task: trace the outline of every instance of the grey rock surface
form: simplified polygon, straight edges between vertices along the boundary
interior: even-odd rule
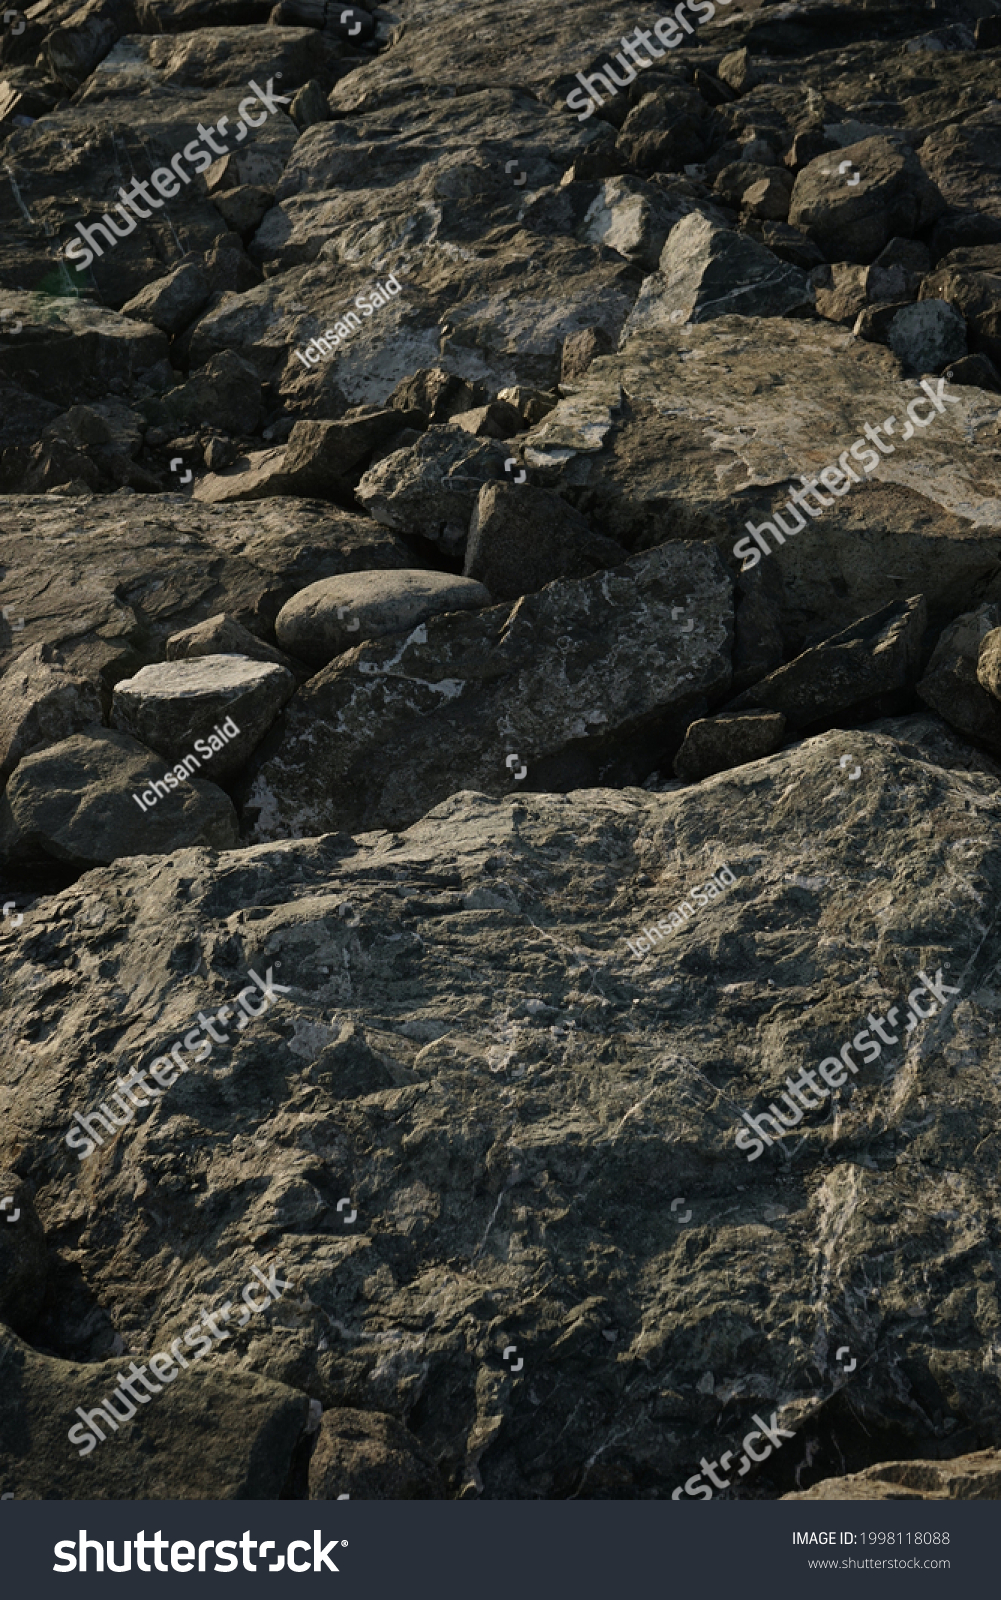
[[[983,644],[1001,624],[1001,607],[991,602],[964,614],[943,630],[917,687],[917,693],[923,702],[942,717],[952,728],[983,746],[995,755],[1001,756],[1001,706],[979,679],[979,656]]]
[[[191,262],[180,266],[142,290],[122,307],[122,315],[151,323],[171,335],[181,332],[205,306],[210,297],[211,288],[202,271]]]
[[[238,621],[224,613],[220,613],[167,638],[165,649],[167,661],[187,660],[203,656],[218,655],[240,655],[252,660],[273,663],[289,670],[293,670],[293,665],[284,653],[254,635]]]
[[[494,441],[474,440],[461,428],[451,423],[432,428],[415,446],[390,453],[363,475],[356,489],[358,501],[376,521],[399,532],[422,537],[440,545],[445,555],[456,556],[464,551],[469,525],[482,483],[502,478],[508,454],[507,447]]]
[[[163,762],[128,734],[104,729],[74,735],[24,758],[11,778],[0,804],[0,849],[8,863],[34,859],[62,863],[83,869],[131,856],[153,856],[200,844],[222,850],[235,844],[238,832],[236,815],[229,797],[213,783],[195,777],[168,790]],[[153,778],[169,791],[144,808],[132,796],[150,795]]]
[[[533,781],[549,787],[559,782],[560,761],[576,756],[594,777],[628,762],[629,741],[638,740],[645,751],[658,724],[729,684],[732,625],[732,587],[715,552],[703,545],[680,543],[659,548],[590,578],[558,581],[508,607],[433,619],[401,637],[372,641],[334,661],[292,697],[277,738],[264,747],[246,798],[245,816],[253,817],[256,841],[337,830],[405,826],[459,788],[477,788],[496,795],[509,789],[516,766],[526,763]],[[694,627],[686,631],[681,613],[685,608]]]
[[[196,766],[203,765],[215,783],[239,771],[271,726],[296,684],[293,674],[283,667],[240,655],[202,655],[143,667],[135,676],[116,683],[111,714],[114,725],[172,762],[183,762],[194,753]]]
[[[299,592],[283,606],[274,626],[280,643],[293,655],[315,668],[323,667],[336,656],[369,639],[405,632],[441,613],[480,610],[492,604],[492,597],[484,585],[471,579],[430,571],[401,571],[358,573],[320,581]]]
[[[65,670],[57,650],[43,643],[32,647],[16,660],[0,680],[0,782],[5,781],[23,757],[33,751],[58,742],[92,724],[100,724],[104,713],[98,688],[85,678]]]
[[[892,698],[915,683],[927,618],[927,607],[923,595],[903,601],[893,602],[829,638],[763,678],[729,703],[728,711],[762,708],[783,714],[790,728],[802,728],[837,713],[851,712],[863,716],[885,715],[900,708]]]
[[[463,571],[467,577],[480,580],[498,602],[536,591],[557,578],[579,578],[599,568],[619,565],[627,556],[621,545],[593,530],[585,517],[552,491],[502,482],[487,482],[481,488],[470,524]]]
[[[910,371],[940,373],[950,363],[967,356],[967,329],[963,318],[947,301],[924,299],[897,312],[889,326],[886,342]]]
[[[781,745],[786,725],[786,717],[778,712],[747,711],[739,713],[724,713],[711,718],[698,719],[690,724],[673,764],[674,775],[686,782],[693,782],[772,754]]]
[[[912,237],[935,222],[947,204],[915,153],[887,137],[877,136],[852,143],[833,154],[819,155],[797,174],[789,211],[789,222],[803,228],[831,259],[839,257],[861,262],[872,262],[893,236]],[[849,171],[842,164],[851,163]]]

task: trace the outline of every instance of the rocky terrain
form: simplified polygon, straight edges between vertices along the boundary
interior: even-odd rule
[[[392,10],[289,0],[39,0],[0,29],[0,1421],[0,1493],[17,1498],[998,1499],[1001,1480],[1001,1049],[1001,0],[814,0],[643,9],[624,0],[392,0]]]

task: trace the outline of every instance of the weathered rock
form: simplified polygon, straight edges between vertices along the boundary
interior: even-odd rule
[[[472,410],[453,413],[450,419],[452,424],[475,436],[502,439],[512,438],[523,429],[522,417],[514,406],[498,398],[486,405]]]
[[[972,350],[986,354],[995,364],[1001,364],[1001,263],[997,271],[979,270],[974,266],[956,264],[939,267],[921,282],[919,301],[930,299],[947,301],[964,320],[969,330],[969,340]]]
[[[990,359],[982,353],[968,355],[953,363],[946,369],[944,375],[950,384],[971,385],[990,392],[1001,393],[1001,374]]]
[[[85,678],[66,670],[58,649],[39,643],[23,653],[0,679],[0,787],[22,758],[33,751],[61,741],[91,724],[100,724],[102,720],[102,702],[96,687]]]
[[[674,760],[673,769],[676,776],[685,782],[693,782],[770,755],[781,746],[787,720],[781,713],[749,711],[738,713],[724,713],[712,718],[698,719],[689,725],[683,743]]]
[[[299,592],[285,604],[276,621],[276,634],[281,644],[292,654],[313,667],[323,667],[336,656],[369,639],[403,632],[446,612],[484,609],[492,604],[491,594],[481,583],[439,572],[398,570],[391,572],[358,573],[321,581]]]
[[[432,425],[450,421],[453,415],[471,410],[486,400],[483,384],[474,384],[440,368],[431,368],[419,371],[400,382],[387,399],[386,405],[406,413],[415,411],[424,413]]]
[[[309,1467],[309,1496],[310,1500],[335,1500],[346,1494],[352,1499],[417,1500],[445,1498],[434,1464],[415,1436],[395,1418],[380,1413],[340,1407],[323,1413],[318,1440]]]
[[[656,759],[656,736],[701,698],[724,691],[730,681],[731,587],[714,549],[678,542],[634,558],[612,571],[581,580],[560,580],[508,607],[438,618],[419,625],[405,638],[371,642],[334,661],[297,693],[286,710],[281,735],[266,746],[247,792],[246,816],[255,816],[257,840],[346,828],[406,825],[452,792],[469,787],[499,794],[509,787],[513,766],[528,764],[530,781],[556,788],[574,774],[649,771]],[[687,609],[693,628],[685,628],[678,611]]]
[[[499,442],[474,440],[463,429],[451,424],[432,428],[416,445],[391,453],[362,476],[355,491],[357,499],[377,522],[405,534],[419,535],[441,546],[447,556],[460,556],[464,550],[470,521],[482,483],[503,477],[507,448]]]
[[[830,259],[847,259],[858,262],[872,262],[893,236],[911,237],[933,224],[946,208],[947,204],[913,152],[882,136],[863,139],[840,150],[837,161],[833,155],[819,155],[797,174],[789,208],[789,223],[804,228]],[[845,162],[851,161],[851,172],[840,170]]]
[[[181,332],[207,304],[211,293],[210,285],[202,271],[193,263],[185,263],[142,290],[122,307],[122,315],[150,323],[171,335]]]
[[[323,88],[316,79],[312,79],[302,87],[292,99],[289,114],[298,127],[303,130],[318,123],[330,120],[330,112]]]
[[[1001,608],[994,602],[960,616],[943,630],[917,688],[920,698],[958,732],[975,740],[996,755],[1001,755],[1001,707],[979,680],[979,655],[983,643],[1001,624]]]
[[[781,1499],[796,1501],[837,1500],[850,1501],[893,1500],[996,1500],[1001,1498],[1001,1451],[988,1449],[946,1460],[909,1460],[885,1462],[842,1477],[825,1479],[808,1490],[784,1494]]]
[[[234,654],[201,656],[143,667],[135,676],[116,683],[111,714],[114,725],[173,762],[182,762],[194,752],[196,768],[202,764],[215,782],[238,770],[263,738],[296,685],[293,674],[281,666]]]
[[[45,858],[83,868],[104,865],[131,855],[157,855],[197,845],[222,850],[237,842],[237,818],[230,799],[216,784],[195,778],[177,784],[176,791],[156,798],[145,812],[132,796],[150,794],[152,781],[165,782],[164,764],[145,746],[123,733],[103,729],[72,737],[24,758],[10,780],[0,807],[0,848],[15,861]]]
[[[652,185],[628,175],[604,180],[578,231],[579,237],[590,243],[604,245],[648,272],[655,271],[671,229],[692,207],[686,202],[679,202]]]
[[[675,323],[698,323],[735,313],[747,317],[777,317],[812,304],[812,296],[806,276],[797,268],[780,260],[751,238],[720,227],[701,215],[692,214],[674,226],[662,253],[659,271],[645,280],[634,307],[622,330],[622,342],[635,335],[665,330]]]
[[[160,398],[151,398],[143,403],[143,410],[150,424],[180,432],[206,418],[225,431],[240,434],[250,433],[256,427],[261,415],[261,386],[255,369],[232,352],[226,351],[210,360],[204,368]]]
[[[241,457],[231,468],[204,478],[195,489],[196,499],[213,504],[270,497],[280,493],[308,496],[325,495],[350,501],[360,467],[374,451],[404,430],[415,413],[388,408],[336,421],[299,421],[293,426],[286,446]]]
[[[32,1186],[12,1170],[0,1170],[0,1321],[24,1336],[30,1336],[44,1303],[48,1270],[47,1249],[44,1230],[36,1209]]]
[[[722,58],[716,70],[717,77],[738,95],[745,94],[766,78],[766,68],[753,62],[746,47],[738,50],[730,52]]]
[[[996,700],[1001,701],[1001,629],[994,628],[982,639],[977,660],[977,678],[979,683]]]
[[[253,236],[274,204],[274,193],[259,185],[242,185],[229,190],[218,191],[213,194],[212,200],[228,228],[246,241]]]
[[[570,382],[584,374],[597,356],[608,353],[615,347],[613,341],[601,327],[582,329],[568,337],[564,342],[561,359],[561,377],[563,382]]]
[[[593,530],[585,517],[560,497],[546,490],[501,482],[484,483],[471,520],[463,570],[466,577],[481,580],[496,601],[507,601],[535,591],[557,578],[582,578],[599,568],[616,566],[627,558],[622,546]]]
[[[800,729],[850,710],[860,717],[890,714],[900,707],[893,702],[897,692],[914,685],[928,610],[923,595],[892,603],[827,639],[773,672],[730,702],[728,711],[762,708],[782,713],[791,728]]]
[[[867,302],[867,279],[869,268],[846,262],[837,262],[827,266],[815,268],[810,275],[816,294],[816,313],[826,319],[835,322],[854,324]]]
[[[239,655],[258,661],[273,663],[292,671],[292,664],[284,653],[253,634],[233,617],[220,613],[171,636],[166,640],[165,651],[167,661],[187,660],[210,655]]]
[[[908,369],[917,373],[939,373],[950,363],[967,355],[967,334],[965,320],[946,301],[924,299],[899,311],[890,323],[886,342]]]

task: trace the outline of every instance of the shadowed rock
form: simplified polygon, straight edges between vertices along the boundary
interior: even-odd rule
[[[11,1171],[0,1171],[0,1320],[22,1336],[30,1336],[44,1302],[48,1268],[45,1234],[34,1203],[34,1192],[30,1184]]]
[[[309,1499],[314,1500],[335,1500],[346,1494],[353,1500],[419,1500],[444,1498],[434,1464],[415,1436],[395,1418],[375,1412],[338,1407],[324,1412],[309,1472]]]
[[[749,711],[737,714],[723,714],[691,723],[673,765],[674,775],[686,782],[694,782],[717,773],[769,755],[780,747],[787,721],[781,713]]]
[[[627,556],[621,545],[594,531],[585,517],[560,497],[547,490],[492,481],[482,486],[471,521],[463,571],[467,577],[479,579],[498,602],[536,591],[557,578],[581,578],[599,568],[619,565]]]
[[[1001,621],[1001,606],[988,604],[962,615],[943,630],[917,688],[919,697],[957,731],[982,744],[995,755],[1001,755],[1001,705],[980,679],[979,659],[982,646],[997,630]],[[991,646],[985,658],[984,676],[992,682],[991,664],[996,650]]]
[[[313,667],[323,667],[336,656],[366,640],[405,631],[441,613],[482,609],[492,604],[491,595],[481,582],[430,571],[359,573],[323,581],[299,592],[285,605],[276,620],[276,634],[285,649]]]

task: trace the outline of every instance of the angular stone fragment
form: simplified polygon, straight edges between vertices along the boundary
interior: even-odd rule
[[[693,782],[769,755],[780,747],[787,721],[782,713],[748,711],[737,713],[722,713],[714,717],[699,719],[690,724],[681,747],[674,759],[673,769],[676,776],[686,782]]]
[[[749,237],[721,227],[703,216],[694,213],[678,223],[672,231],[661,255],[659,272],[645,279],[634,307],[622,330],[622,342],[635,333],[649,334],[669,328],[672,324],[697,323],[732,314],[750,317],[782,316],[793,310],[812,306],[812,292],[804,272],[781,259]]]
[[[729,684],[732,625],[731,584],[712,545],[679,541],[638,556],[609,572],[581,580],[560,580],[508,607],[436,618],[413,629],[407,637],[373,641],[324,669],[289,703],[278,743],[269,743],[248,790],[248,813],[257,812],[257,840],[351,828],[403,827],[457,789],[474,788],[498,795],[510,788],[513,752],[530,771],[575,752],[589,769],[612,771],[631,738],[640,741],[650,771],[652,732],[666,719]],[[678,608],[686,609],[694,628],[685,632]]]
[[[132,678],[121,680],[114,688],[112,723],[173,762],[183,762],[194,754],[195,770],[203,766],[207,775],[217,782],[240,768],[271,725],[296,685],[292,673],[275,664],[227,654],[206,656],[145,666]]]
[[[377,521],[404,534],[417,534],[441,546],[447,555],[458,556],[464,550],[469,524],[480,488],[485,481],[503,478],[508,449],[500,442],[474,440],[466,431],[452,423],[432,429],[413,447],[393,452],[368,470],[357,485],[356,498]]]
[[[876,136],[816,158],[798,173],[791,197],[789,223],[804,228],[830,258],[870,263],[893,236],[910,237],[933,224],[947,206],[915,154],[886,137]]]
[[[616,566],[628,558],[622,546],[594,531],[586,518],[556,494],[541,488],[497,482],[483,484],[470,525],[464,568],[465,577],[480,579],[497,602],[511,600],[539,589],[556,578],[582,578],[599,568]]]
[[[995,755],[1001,755],[1001,706],[980,677],[980,654],[983,644],[1001,625],[1001,606],[986,603],[974,611],[962,614],[943,630],[917,688],[920,698],[961,734],[982,744]],[[984,674],[991,682],[994,651],[993,645],[985,657]]]
[[[34,751],[59,742],[91,724],[101,725],[102,717],[101,698],[95,686],[85,678],[66,669],[60,652],[53,645],[35,644],[21,655],[0,679],[0,787],[23,757]]]
[[[1001,365],[1001,264],[994,270],[985,270],[972,265],[942,265],[922,281],[919,293],[919,302],[929,299],[947,301],[964,320],[969,330],[969,343],[972,351],[985,353],[996,365]]]
[[[454,414],[470,410],[486,401],[485,387],[480,383],[472,383],[440,368],[431,368],[418,371],[398,384],[386,402],[387,406],[405,412],[422,411],[433,425],[449,421]]]
[[[916,673],[928,610],[923,595],[889,604],[810,649],[743,692],[726,706],[727,711],[762,708],[783,713],[792,729],[803,728],[853,708],[859,715],[865,706],[868,716],[887,714],[897,707],[882,702],[911,683]]]
[[[122,307],[122,315],[150,323],[170,335],[178,334],[195,318],[208,302],[211,291],[210,285],[201,269],[192,262],[183,264],[142,290]]]
[[[292,664],[282,652],[254,635],[236,619],[222,612],[167,638],[165,649],[167,661],[187,660],[210,655],[240,655],[253,660],[272,663],[291,670]]]
[[[597,356],[608,353],[614,349],[614,342],[601,327],[585,328],[569,336],[564,342],[561,359],[561,380],[568,382],[580,377],[587,371]]]
[[[963,317],[945,300],[924,299],[899,311],[892,320],[887,332],[887,343],[907,368],[918,374],[927,372],[938,373],[949,363],[967,355],[967,330]]]
[[[460,427],[474,436],[501,439],[511,438],[523,429],[522,417],[514,406],[498,398],[487,405],[468,411],[454,413],[450,419],[452,425]]]
[[[0,1321],[24,1336],[29,1337],[44,1303],[48,1266],[45,1233],[34,1203],[33,1187],[15,1172],[0,1170],[0,1271]]]
[[[0,806],[0,849],[16,860],[47,858],[86,869],[133,855],[153,855],[197,845],[218,849],[232,848],[239,838],[236,814],[228,796],[212,782],[196,777],[167,783],[164,765],[151,751],[126,734],[104,730],[77,735],[24,758],[12,777]],[[171,792],[157,796],[150,786],[154,780]],[[147,796],[146,810],[133,798]]]
[[[845,262],[837,262],[827,266],[814,268],[810,276],[816,292],[816,311],[818,315],[833,322],[854,323],[867,303],[867,267]]]
[[[313,667],[323,667],[337,655],[371,638],[404,631],[445,612],[482,609],[492,604],[491,594],[481,583],[439,572],[398,570],[390,572],[355,573],[324,580],[302,590],[286,603],[276,619],[276,636],[287,651]]]
[[[441,1481],[432,1460],[415,1437],[398,1419],[376,1412],[337,1407],[323,1412],[319,1435],[309,1467],[309,1500],[335,1500],[346,1494],[353,1500],[420,1500],[444,1498]]]
[[[252,432],[261,417],[261,384],[256,372],[248,363],[231,351],[223,351],[185,381],[159,398],[154,397],[143,402],[142,408],[149,423],[179,434],[207,420],[224,431],[239,435]]]
[[[590,243],[604,245],[648,272],[655,271],[669,233],[683,213],[677,201],[651,184],[629,175],[605,179],[578,232],[578,237]],[[692,210],[687,204],[683,210]]]

